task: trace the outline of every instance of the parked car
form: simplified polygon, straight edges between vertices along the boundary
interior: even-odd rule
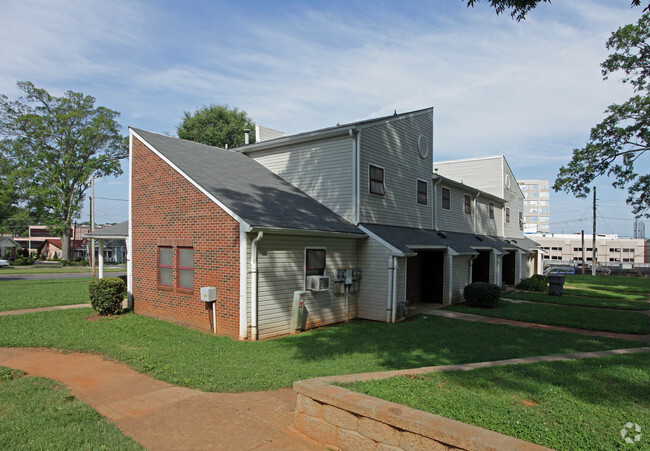
[[[571,266],[554,266],[546,273],[547,275],[556,274],[560,275],[565,274],[575,274],[575,268]]]
[[[0,260],[0,267],[10,266],[9,262],[6,260]]]

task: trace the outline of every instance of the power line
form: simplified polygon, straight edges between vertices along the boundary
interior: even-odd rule
[[[121,201],[128,202],[128,199],[121,199],[109,198],[99,197],[95,196],[95,199],[107,200],[116,201]]]

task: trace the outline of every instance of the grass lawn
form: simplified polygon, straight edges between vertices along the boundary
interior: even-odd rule
[[[269,341],[241,342],[188,329],[171,323],[132,314],[102,318],[96,317],[90,308],[0,317],[0,346],[15,347],[45,347],[102,354],[127,364],[138,371],[153,374],[157,379],[206,391],[233,392],[267,390],[290,387],[294,381],[322,376],[460,363],[496,360],[519,357],[634,347],[640,346],[638,342],[608,339],[568,333],[473,323],[437,317],[417,317],[397,324],[357,321]]]
[[[639,300],[648,300],[650,293],[650,279],[639,277],[601,276],[594,277],[590,276],[574,275],[568,275],[565,279],[565,294],[616,299]]]
[[[500,296],[504,298],[558,304],[597,307],[624,310],[650,310],[650,303],[637,301],[578,296],[567,295],[559,296],[551,296],[546,293],[526,292],[505,292]]]
[[[136,442],[122,434],[117,427],[94,410],[75,398],[66,387],[56,382],[41,377],[28,377],[21,371],[0,367],[0,449],[78,449],[111,450],[143,449]]]
[[[626,448],[635,449],[650,449],[650,436],[647,431],[650,426],[650,352],[628,355],[570,361],[527,364],[464,371],[444,372],[348,384],[347,388],[387,400],[492,430],[558,450],[596,449],[605,450]],[[626,445],[619,432],[628,421],[642,426],[643,436],[638,444]]]
[[[500,299],[498,306],[493,309],[476,308],[463,305],[454,305],[443,308],[446,310],[464,313],[469,313],[486,316],[543,324],[594,330],[634,334],[650,334],[650,318],[643,313],[605,309],[591,309],[561,305],[522,303],[515,303]]]
[[[16,310],[21,309],[51,306],[89,303],[88,286],[90,279],[68,279],[0,281],[0,311]]]
[[[47,274],[70,273],[84,273],[91,274],[91,267],[71,266],[66,267],[56,266],[51,267],[31,265],[27,265],[25,266],[13,266],[0,268],[0,275],[25,274]],[[126,266],[118,268],[104,268],[104,272],[110,273],[111,272],[126,272]],[[96,273],[98,273],[98,268],[96,268]]]

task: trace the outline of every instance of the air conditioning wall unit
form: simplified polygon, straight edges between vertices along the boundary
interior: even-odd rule
[[[307,276],[307,281],[306,288],[311,291],[328,291],[330,286],[330,276],[321,276],[315,275],[317,276]]]

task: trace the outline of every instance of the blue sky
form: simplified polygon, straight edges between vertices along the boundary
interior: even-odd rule
[[[15,81],[28,80],[58,96],[68,89],[95,96],[98,104],[119,111],[124,134],[130,126],[173,135],[183,112],[216,102],[244,109],[255,122],[290,134],[399,112],[434,106],[434,159],[443,160],[505,154],[518,179],[535,178],[554,180],[559,167],[570,160],[572,148],[584,146],[591,127],[602,120],[606,106],[629,98],[631,92],[616,75],[603,82],[599,65],[607,56],[605,42],[613,30],[639,19],[642,8],[630,8],[630,0],[555,0],[534,10],[524,22],[513,21],[508,15],[496,16],[485,0],[469,10],[463,0],[301,2],[297,1],[192,1],[0,0],[0,92],[14,99],[19,93]],[[599,211],[598,232],[630,236],[634,217],[625,203],[625,192],[613,189],[607,179],[597,179]],[[551,232],[591,231],[591,199],[575,199],[564,194],[552,193]],[[126,220],[128,203],[120,200],[128,197],[127,175],[97,181],[97,223]]]

